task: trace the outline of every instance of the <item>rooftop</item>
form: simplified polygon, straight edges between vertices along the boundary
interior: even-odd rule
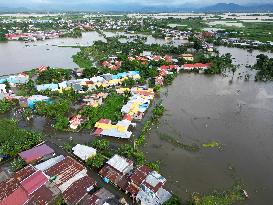
[[[20,153],[19,154],[19,155],[22,159],[26,161],[26,163],[30,163],[32,162],[40,159],[47,155],[55,153],[54,152],[54,150],[45,144],[44,144],[37,146],[31,149],[24,151]]]

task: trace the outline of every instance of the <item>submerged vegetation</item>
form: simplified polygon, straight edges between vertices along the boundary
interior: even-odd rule
[[[273,79],[273,58],[269,58],[269,57],[263,54],[261,54],[257,56],[257,61],[255,65],[253,66],[257,71],[255,78],[255,80],[260,81],[272,81]]]
[[[167,134],[163,133],[158,133],[160,139],[169,143],[175,146],[176,147],[183,149],[187,151],[193,152],[197,152],[201,149],[200,148],[197,144],[191,144],[191,145],[183,143],[171,136]]]
[[[242,185],[238,184],[236,184],[229,188],[229,189],[224,191],[216,190],[209,194],[203,196],[197,193],[193,194],[192,199],[192,203],[195,205],[231,205],[237,202],[239,202],[245,200],[245,198]]]

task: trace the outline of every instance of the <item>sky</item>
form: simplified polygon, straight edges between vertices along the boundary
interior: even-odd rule
[[[27,6],[29,7],[37,5],[41,6],[43,5],[45,6],[64,5],[93,4],[119,4],[124,5],[131,4],[135,5],[135,4],[139,5],[148,6],[166,6],[185,5],[189,4],[194,5],[209,5],[217,3],[233,3],[242,4],[269,3],[273,3],[273,0],[258,0],[260,1],[254,0],[205,0],[207,1],[201,0],[0,0],[0,5],[10,6],[14,7],[19,6]]]

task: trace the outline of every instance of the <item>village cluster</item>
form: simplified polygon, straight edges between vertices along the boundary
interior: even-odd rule
[[[128,204],[124,198],[120,199],[108,190],[98,184],[93,178],[88,175],[88,171],[83,163],[88,158],[96,155],[96,149],[83,145],[77,144],[73,149],[73,157],[69,156],[57,155],[51,147],[44,143],[18,154],[24,160],[27,165],[22,169],[12,174],[4,170],[1,172],[1,176],[7,178],[0,183],[0,200],[2,205],[20,205],[25,204],[34,205],[51,204],[55,202],[58,198],[62,197],[67,205],[81,204],[96,205],[119,204]],[[144,204],[162,204],[170,198],[171,194],[164,189],[165,178],[145,165],[141,166],[135,167],[132,161],[118,155],[115,155],[108,160],[104,166],[99,172],[100,175],[106,183],[110,182],[121,189],[132,197],[134,201]]]

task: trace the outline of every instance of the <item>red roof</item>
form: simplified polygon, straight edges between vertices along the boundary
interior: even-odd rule
[[[205,64],[199,63],[195,63],[197,64],[184,64],[184,69],[187,68],[205,68],[210,66],[210,64],[209,63]]]
[[[131,182],[132,182],[138,186],[140,186],[140,185],[152,171],[150,168],[144,165],[139,167],[138,167],[133,173],[131,177]]]
[[[112,123],[111,122],[111,120],[107,119],[101,119],[97,122],[101,123],[108,124]]]
[[[124,120],[132,121],[133,119],[133,117],[131,115],[127,114],[126,113],[123,117],[123,121]]]
[[[20,153],[19,154],[20,157],[28,163],[30,163],[32,162],[40,159],[47,155],[55,153],[54,152],[54,150],[45,144],[44,144],[37,146],[31,149],[24,151]]]
[[[53,199],[53,197],[54,193],[48,188],[44,185],[41,187],[32,194],[32,198],[31,200],[39,204],[40,205],[45,205],[50,203]]]
[[[23,181],[21,183],[22,186],[26,191],[29,195],[31,194],[38,189],[48,181],[48,179],[42,171],[38,171],[36,172],[27,178]]]
[[[71,185],[68,189],[67,188],[63,194],[63,196],[67,204],[78,204],[81,199],[88,193],[86,189],[96,185],[94,184],[96,184],[94,180],[88,176],[86,176],[71,184]]]
[[[0,201],[2,201],[9,196],[15,191],[19,188],[20,184],[18,182],[15,178],[11,178],[7,180],[0,183]]]
[[[102,133],[103,129],[101,128],[97,128],[94,133],[96,135],[100,135]]]
[[[27,194],[22,187],[18,187],[18,189],[17,189],[12,193],[0,202],[1,205],[22,205],[28,201],[28,197]],[[2,189],[1,192],[3,191]]]

